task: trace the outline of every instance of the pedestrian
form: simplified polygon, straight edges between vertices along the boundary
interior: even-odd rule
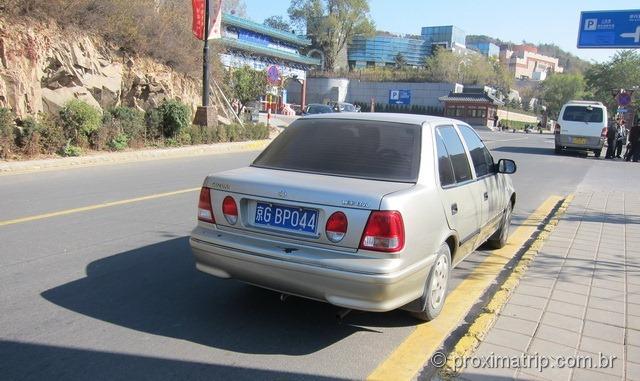
[[[638,162],[640,159],[640,122],[637,122],[632,128],[629,134],[629,139],[631,146],[631,158],[633,162]]]
[[[616,154],[615,157],[617,158],[621,158],[622,150],[624,146],[625,148],[627,141],[627,136],[628,134],[624,119],[623,118],[617,128],[616,139],[616,151],[615,149]]]
[[[606,152],[605,159],[613,159],[614,157],[614,152],[616,147],[616,143],[617,127],[615,126],[610,126],[607,130],[607,135],[606,133],[608,147]]]
[[[493,125],[494,127],[498,126],[498,122],[499,118],[497,112],[498,111],[496,111],[493,118],[494,123]]]

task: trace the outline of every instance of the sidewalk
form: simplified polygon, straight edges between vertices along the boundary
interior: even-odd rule
[[[588,186],[580,187],[567,211],[528,269],[484,340],[465,364],[459,364],[461,380],[518,379],[577,380],[640,380],[640,192],[635,191],[632,182],[640,184],[637,172],[632,174],[629,167],[618,168],[613,171],[627,171],[624,190],[599,189],[593,186],[593,175],[586,180]],[[610,170],[600,165],[594,176]]]

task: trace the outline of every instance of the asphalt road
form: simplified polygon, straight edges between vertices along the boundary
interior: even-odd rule
[[[292,297],[281,303],[277,294],[233,281],[220,280],[195,271],[188,244],[188,235],[195,222],[197,190],[185,193],[8,225],[0,227],[0,379],[243,379],[364,378],[411,333],[416,322],[402,312],[376,313],[354,312],[340,322],[335,318],[337,307]],[[205,174],[247,165],[258,152],[82,168],[0,177],[0,221],[201,186]],[[512,177],[519,195],[513,222],[518,225],[550,195],[566,195],[574,191],[591,167],[610,163],[577,155],[554,156],[552,135],[497,133],[481,133],[496,158],[513,158],[518,164],[518,172]],[[453,286],[469,272],[484,253],[478,251],[454,271]]]

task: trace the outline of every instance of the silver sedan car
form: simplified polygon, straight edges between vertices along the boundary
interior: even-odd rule
[[[197,226],[192,232],[190,242],[198,269],[220,278],[231,278],[279,292],[323,301],[346,308],[371,311],[387,311],[402,307],[424,321],[434,319],[443,308],[451,268],[485,242],[496,249],[505,246],[516,196],[509,174],[515,172],[515,162],[504,159],[496,163],[472,127],[457,120],[430,116],[374,113],[308,115],[295,121],[264,150],[250,166],[211,175],[206,178],[200,194]]]

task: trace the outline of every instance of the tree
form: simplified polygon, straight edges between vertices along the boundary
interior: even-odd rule
[[[593,65],[585,72],[585,77],[588,88],[592,92],[595,99],[608,106],[610,110],[614,110],[617,106],[616,102],[611,93],[612,90],[627,89],[640,84],[640,53],[630,50],[617,53],[610,61]],[[634,106],[640,107],[640,90],[636,90]]]
[[[428,81],[435,82],[447,82],[451,83],[456,82],[461,82],[462,78],[462,67],[463,61],[462,56],[453,52],[440,48],[436,48],[433,54],[425,58],[425,72]]]
[[[231,77],[232,89],[234,94],[241,104],[244,105],[249,102],[257,99],[261,96],[265,94],[267,86],[267,76],[265,71],[257,71],[247,66],[233,70]]]
[[[323,50],[325,57],[325,66],[327,70],[334,71],[337,67],[337,58],[350,42],[355,35],[373,36],[375,32],[375,27],[369,13],[369,0],[292,0],[288,13],[292,23],[311,38],[315,46]]]
[[[271,16],[264,20],[263,24],[270,27],[284,31],[290,32],[292,29],[290,25],[287,21],[285,21],[283,17],[279,15],[273,15],[275,16]]]
[[[399,52],[394,58],[394,62],[397,69],[402,69],[406,67],[407,63],[407,61],[403,54]]]
[[[585,96],[585,78],[580,74],[552,74],[542,82],[542,98],[546,105],[549,113],[554,116],[557,116],[562,106],[571,99],[578,99]]]

